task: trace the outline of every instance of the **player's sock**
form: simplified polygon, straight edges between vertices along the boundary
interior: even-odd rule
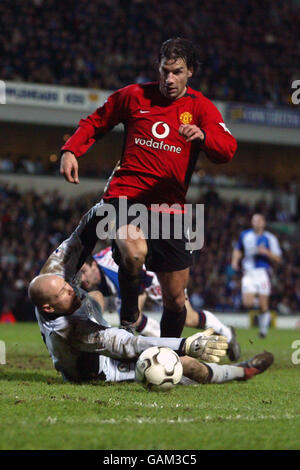
[[[158,322],[152,318],[142,314],[142,316],[141,320],[135,329],[137,332],[144,336],[156,337],[160,337],[160,326]]]
[[[220,365],[212,363],[204,363],[208,368],[210,372],[210,376],[207,383],[223,383],[234,380],[242,379],[245,375],[245,371],[243,367],[239,367],[231,365]]]
[[[183,330],[185,323],[187,311],[185,305],[184,308],[181,312],[175,312],[164,307],[163,312],[161,319],[160,325],[161,333],[161,337],[175,337],[179,338]]]
[[[121,324],[124,325],[136,322],[139,315],[138,298],[140,291],[140,286],[141,278],[140,273],[135,276],[130,275],[126,269],[120,264],[118,275],[120,290],[121,297],[122,301],[120,312],[120,316]]]
[[[206,321],[206,316],[203,310],[201,310],[197,311],[197,313],[199,318],[198,321],[197,328],[201,329],[205,329]]]
[[[232,338],[232,333],[231,329],[222,323],[214,314],[209,311],[205,310],[201,310],[203,311],[198,312],[199,316],[199,321],[198,328],[203,329],[211,328],[212,327],[214,329],[215,333],[225,336],[227,338],[228,342],[230,342]]]
[[[269,310],[258,315],[258,319],[259,331],[261,335],[261,336],[265,337],[267,335],[271,319],[271,312],[270,314]]]

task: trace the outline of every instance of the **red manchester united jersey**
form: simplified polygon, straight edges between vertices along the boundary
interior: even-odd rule
[[[204,151],[209,159],[216,163],[227,163],[233,156],[237,146],[236,141],[224,124],[222,116],[213,103],[200,93],[188,87],[184,96],[172,102],[160,93],[158,83],[147,83],[128,86],[113,93],[102,106],[85,119],[80,120],[78,129],[61,149],[73,152],[77,158],[82,155],[104,134],[120,122],[125,125],[125,139],[120,169],[115,173],[105,194],[104,199],[126,196],[130,199],[149,205],[153,203],[183,204],[193,170],[200,150]],[[179,133],[180,124],[195,124],[205,133],[205,141],[187,142]]]

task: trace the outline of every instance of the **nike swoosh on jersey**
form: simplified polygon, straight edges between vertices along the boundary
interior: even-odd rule
[[[151,111],[144,110],[140,110],[140,113],[148,113]]]

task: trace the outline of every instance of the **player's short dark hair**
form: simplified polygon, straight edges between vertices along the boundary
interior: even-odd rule
[[[95,260],[93,256],[91,255],[90,255],[86,258],[85,263],[87,263],[90,267],[93,263],[94,261],[95,263]]]
[[[200,66],[200,62],[199,53],[197,48],[192,42],[184,38],[178,37],[176,38],[171,38],[165,41],[161,46],[159,54],[159,63],[164,58],[168,60],[176,60],[180,58],[184,60],[188,68],[189,69],[193,68],[194,74]]]

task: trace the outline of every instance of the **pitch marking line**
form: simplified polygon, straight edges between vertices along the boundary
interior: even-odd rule
[[[274,421],[282,419],[287,420],[291,420],[297,417],[294,415],[287,414],[279,416],[269,415],[247,416],[248,415],[225,416],[227,417],[219,416],[212,416],[208,415],[204,417],[192,418],[181,417],[161,419],[144,417],[138,418],[126,417],[118,419],[111,418],[107,419],[96,419],[80,420],[80,425],[97,424],[111,424],[115,425],[128,424],[176,424],[181,423],[186,424],[203,422],[228,421],[253,421],[251,422],[272,420]],[[71,419],[59,419],[56,417],[52,417],[48,416],[45,421],[49,424],[76,424],[76,421]]]

